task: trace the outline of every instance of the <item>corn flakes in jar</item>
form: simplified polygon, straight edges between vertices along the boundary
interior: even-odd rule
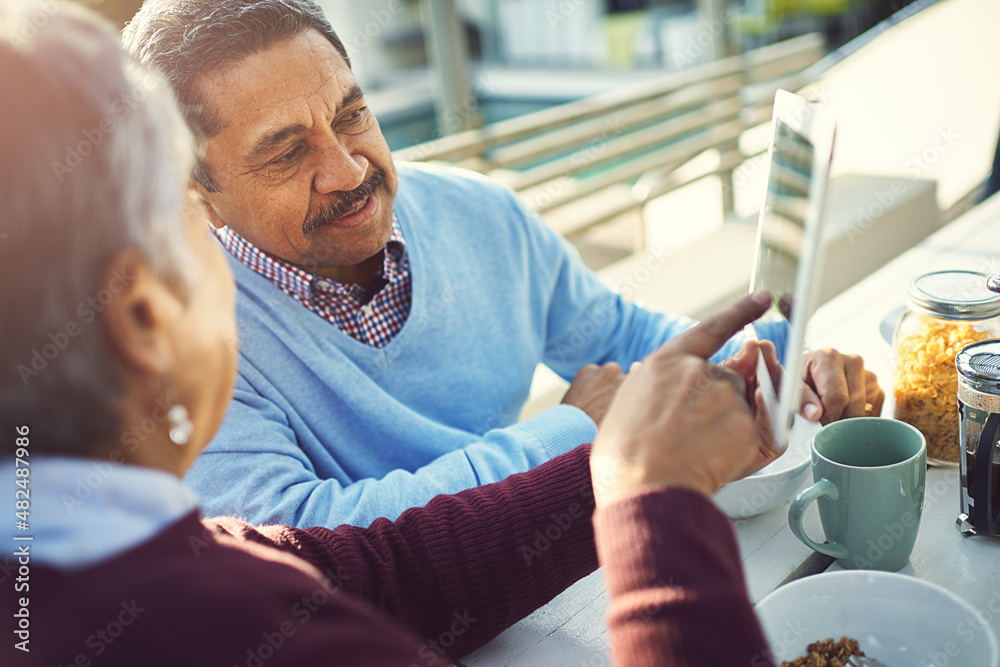
[[[970,271],[943,271],[922,275],[910,284],[907,301],[908,309],[896,327],[894,341],[896,363],[894,384],[895,418],[908,423],[920,430],[926,438],[928,462],[957,466],[960,458],[960,440],[957,396],[958,380],[955,359],[963,347],[978,341],[1000,337],[1000,295],[987,289],[988,274]]]

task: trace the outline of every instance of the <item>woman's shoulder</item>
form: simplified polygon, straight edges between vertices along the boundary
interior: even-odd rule
[[[31,607],[46,610],[32,619],[34,637],[58,637],[58,641],[37,648],[38,655],[51,664],[78,664],[80,654],[88,660],[100,659],[102,665],[170,664],[234,664],[249,649],[269,651],[264,629],[269,632],[274,650],[323,606],[326,616],[333,610],[337,618],[348,619],[354,602],[336,594],[316,570],[296,557],[240,537],[238,527],[246,523],[235,520],[220,522],[200,522],[193,513],[143,544],[108,561],[76,571],[62,571],[40,566],[32,572]],[[302,644],[294,653],[309,648]]]

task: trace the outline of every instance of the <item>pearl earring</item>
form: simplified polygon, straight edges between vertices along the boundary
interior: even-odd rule
[[[193,432],[194,425],[190,418],[189,412],[185,406],[176,403],[169,410],[167,416],[170,424],[169,433],[169,437],[172,442],[179,446],[186,445],[189,441]]]

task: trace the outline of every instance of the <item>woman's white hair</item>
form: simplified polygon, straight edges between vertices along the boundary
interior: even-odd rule
[[[0,115],[0,433],[10,433],[15,425],[31,427],[35,447],[49,451],[75,453],[116,436],[124,426],[115,408],[122,389],[99,315],[109,298],[130,276],[106,276],[109,259],[129,246],[143,253],[152,269],[186,295],[192,286],[194,260],[183,232],[182,215],[194,158],[191,136],[167,86],[123,51],[117,34],[96,15],[69,2],[6,2],[0,8],[0,87],[5,99]]]

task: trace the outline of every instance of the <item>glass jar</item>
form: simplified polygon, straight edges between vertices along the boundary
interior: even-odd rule
[[[988,274],[970,271],[942,271],[921,275],[910,284],[907,299],[907,310],[897,325],[894,336],[895,364],[894,394],[895,400],[895,418],[913,425],[923,433],[927,441],[927,457],[931,464],[957,466],[960,459],[960,427],[957,397],[958,379],[955,363],[956,356],[965,346],[978,341],[1000,337],[1000,295],[987,288]]]

